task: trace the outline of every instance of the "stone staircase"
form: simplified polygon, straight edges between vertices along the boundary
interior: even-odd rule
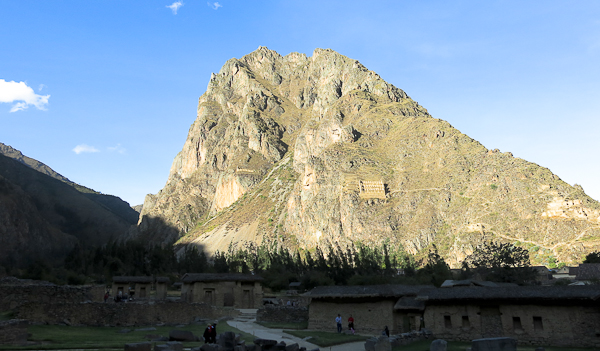
[[[240,314],[234,318],[235,321],[240,322],[255,322],[256,320],[257,313],[257,309],[236,309]]]

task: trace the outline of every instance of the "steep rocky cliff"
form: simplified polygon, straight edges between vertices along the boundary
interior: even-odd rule
[[[600,247],[600,204],[586,195],[581,187],[572,187],[547,169],[497,150],[489,150],[442,120],[434,118],[403,91],[388,83],[356,61],[330,50],[316,49],[311,58],[297,52],[284,56],[262,47],[247,56],[227,61],[219,73],[212,75],[206,93],[199,98],[197,115],[181,152],[175,157],[166,186],[157,194],[146,197],[136,235],[158,243],[178,239],[179,244],[198,245],[209,252],[226,249],[230,243],[241,246],[245,242],[276,242],[283,246],[310,248],[330,242],[377,244],[386,240],[413,253],[421,252],[434,243],[451,264],[456,265],[483,240],[513,241],[531,249],[535,263],[546,263],[553,258],[569,263]]]

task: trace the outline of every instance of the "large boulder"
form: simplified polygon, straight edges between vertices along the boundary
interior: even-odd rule
[[[488,338],[472,340],[472,351],[516,351],[517,347],[517,340],[513,338],[503,337],[497,338]]]
[[[193,341],[199,341],[198,337],[194,335],[191,331],[179,330],[171,330],[169,334],[169,340],[172,341],[182,341],[186,342]]]
[[[447,351],[447,343],[445,340],[439,339],[437,339],[433,341],[430,346],[430,351]]]
[[[391,351],[392,349],[391,344],[389,340],[389,337],[385,336],[378,336],[377,341],[374,346],[374,351]]]

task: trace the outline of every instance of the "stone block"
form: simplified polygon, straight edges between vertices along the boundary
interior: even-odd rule
[[[141,343],[131,343],[125,344],[124,349],[124,351],[152,351],[152,343],[148,342],[145,342]]]
[[[433,341],[430,346],[430,351],[447,351],[447,343],[445,340],[439,339],[437,339]]]
[[[286,346],[285,351],[299,351],[300,349],[299,345],[296,343],[295,343]]]
[[[392,349],[391,345],[387,336],[380,336],[377,338],[377,342],[376,342],[374,347],[374,351],[391,351]]]
[[[516,351],[517,344],[517,340],[512,338],[504,337],[498,338],[489,338],[472,340],[472,344],[471,347],[472,351]]]
[[[167,345],[174,351],[183,351],[183,344],[180,342],[174,341],[170,341],[172,342],[167,342],[166,345]]]
[[[154,351],[176,351],[169,347],[169,345],[165,344],[158,344],[154,346]]]
[[[219,349],[217,345],[213,344],[205,344],[200,347],[200,350],[203,351],[219,351]]]
[[[286,343],[282,341],[276,344],[274,349],[278,351],[285,351],[286,349]]]
[[[173,330],[169,332],[169,339],[172,341],[186,341],[184,342],[191,341],[197,341],[198,339],[192,332],[183,330]]]
[[[370,338],[366,340],[365,343],[364,347],[366,351],[374,351],[375,345],[377,342],[377,338]]]
[[[262,348],[266,346],[267,347],[272,347],[276,345],[277,344],[277,340],[273,340],[265,339],[258,338],[254,340],[254,344],[261,347]]]

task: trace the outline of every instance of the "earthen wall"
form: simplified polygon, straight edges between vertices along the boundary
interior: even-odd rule
[[[292,323],[305,322],[309,320],[309,315],[308,308],[306,307],[279,306],[271,305],[267,305],[257,311],[257,321],[261,322],[284,323]]]
[[[359,332],[371,332],[379,334],[384,328],[387,325],[391,333],[398,333],[402,331],[401,319],[395,315],[393,308],[396,301],[388,300],[369,302],[329,302],[313,299],[309,306],[309,318],[308,329],[328,331],[337,331],[335,320],[338,314],[341,314],[342,320],[342,327],[344,330],[348,329],[348,324],[347,320],[351,313],[355,321],[355,330]]]
[[[489,337],[511,337],[517,339],[520,344],[565,346],[578,347],[600,347],[600,307],[587,306],[550,306],[528,305],[500,305],[493,307],[488,307],[473,305],[427,305],[424,317],[425,327],[432,331],[433,335],[437,338],[456,341],[469,341],[480,338]],[[489,313],[495,309],[496,313]]]
[[[20,318],[25,319],[37,324],[59,324],[97,326],[139,326],[163,324],[186,324],[198,319],[218,319],[222,317],[237,315],[237,311],[229,309],[221,309],[202,303],[191,303],[167,301],[151,302],[103,303],[56,303],[50,304],[38,302],[31,302],[20,306],[16,311],[16,315]]]

